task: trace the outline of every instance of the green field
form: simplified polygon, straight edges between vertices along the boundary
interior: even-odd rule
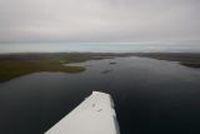
[[[43,54],[12,54],[0,55],[0,82],[6,81],[14,78],[17,77],[37,72],[56,72],[75,73],[79,73],[85,71],[86,69],[85,67],[77,66],[70,66],[66,63],[83,62],[87,60],[97,59],[110,58],[112,57],[106,54],[92,54],[88,53],[83,54],[75,53],[52,53],[54,54],[49,53],[45,53]]]
[[[61,62],[52,60],[40,60],[36,61],[4,61],[0,63],[0,81],[4,81],[9,80],[15,77],[36,72],[59,72],[76,73],[81,72],[85,70],[85,68],[84,67],[70,66],[64,66]]]

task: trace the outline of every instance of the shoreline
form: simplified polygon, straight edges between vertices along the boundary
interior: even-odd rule
[[[74,73],[78,73],[82,72],[86,70],[86,68],[81,66],[68,66],[67,64],[80,62],[84,62],[89,60],[93,60],[110,59],[117,57],[126,57],[135,56],[140,57],[153,58],[159,60],[176,61],[180,63],[178,64],[192,68],[200,68],[200,53],[21,53],[17,54],[6,54],[0,55],[0,82],[4,82],[10,80],[14,78],[33,73],[46,71],[47,72],[57,72]]]
[[[159,60],[173,61],[177,61],[180,65],[186,66],[192,68],[200,68],[200,53],[138,53],[136,54],[135,55],[135,56],[142,57],[151,58]]]

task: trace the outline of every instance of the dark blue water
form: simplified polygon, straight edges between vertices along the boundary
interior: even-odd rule
[[[38,73],[25,76],[0,84],[0,134],[42,134],[80,103],[94,90],[104,91],[110,93],[114,98],[118,120],[122,134],[179,134],[196,134],[200,133],[200,70],[186,67],[180,65],[175,62],[162,61],[145,58],[130,57],[128,58],[120,58],[85,62],[80,64],[88,68],[85,72],[77,74],[53,73]],[[116,62],[116,64],[109,64],[112,62]]]

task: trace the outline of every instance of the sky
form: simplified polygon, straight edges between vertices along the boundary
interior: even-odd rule
[[[171,41],[200,40],[200,0],[0,0],[0,42],[50,42],[55,41],[78,42],[117,42],[160,41]]]

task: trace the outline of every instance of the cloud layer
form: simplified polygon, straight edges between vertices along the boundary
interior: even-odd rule
[[[0,0],[0,42],[43,41],[64,41],[87,42],[106,41],[110,42],[148,41],[177,40],[196,40],[200,39],[200,17],[199,13],[200,9],[200,0]]]

